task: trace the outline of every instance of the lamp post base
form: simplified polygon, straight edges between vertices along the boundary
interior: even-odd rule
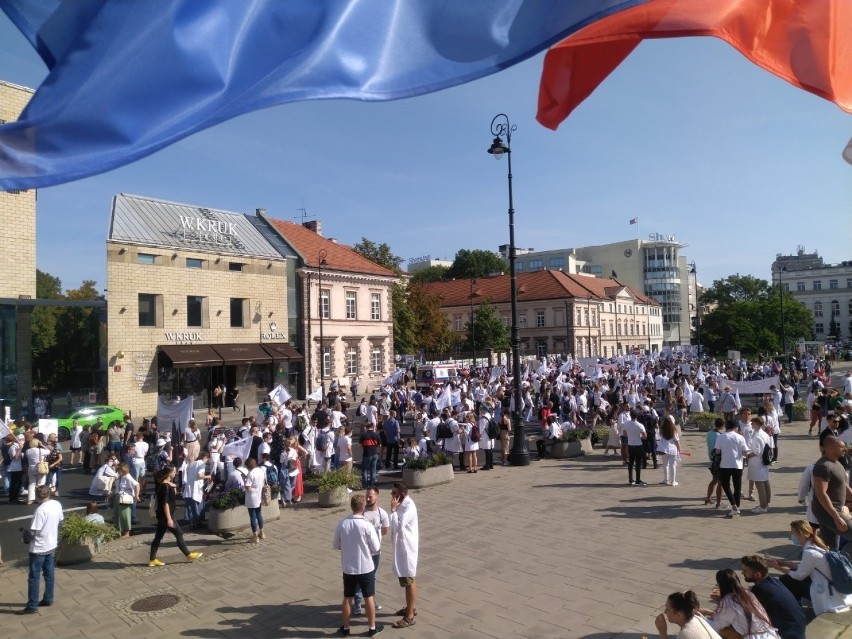
[[[528,466],[530,463],[530,458],[529,451],[527,450],[518,451],[512,450],[509,457],[510,465],[513,466]]]

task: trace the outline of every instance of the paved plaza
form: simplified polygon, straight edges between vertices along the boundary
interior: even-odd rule
[[[783,426],[779,465],[772,469],[773,502],[770,514],[752,515],[745,500],[743,516],[730,520],[702,503],[709,477],[703,433],[687,431],[683,447],[694,454],[679,468],[678,487],[661,486],[662,470],[646,470],[647,487],[629,486],[620,458],[604,456],[599,449],[585,459],[533,461],[529,468],[496,467],[494,471],[455,475],[453,483],[411,493],[419,509],[421,538],[417,626],[400,631],[389,627],[404,599],[389,562],[390,539],[384,541],[385,554],[378,573],[377,594],[385,637],[587,639],[656,637],[653,620],[671,591],[693,589],[707,606],[715,570],[729,566],[739,569],[739,556],[757,551],[793,558],[796,549],[788,542],[789,522],[804,515],[794,496],[803,466],[818,457],[816,437],[807,437],[806,423]],[[330,548],[334,525],[348,510],[319,510],[312,494],[306,503],[266,525],[267,540],[251,546],[245,533],[227,540],[207,534],[187,534],[189,548],[206,552],[200,562],[186,563],[168,535],[159,557],[168,563],[161,569],[146,567],[150,534],[112,545],[92,563],[57,570],[56,604],[29,617],[12,615],[26,603],[26,570],[19,565],[0,568],[0,635],[7,638],[138,637],[282,637],[305,638],[333,636],[340,625],[339,609],[342,592],[339,555]],[[178,605],[161,612],[135,612],[131,606],[139,598],[159,594]],[[353,637],[367,630],[365,618],[353,618]],[[387,508],[390,497],[387,483],[379,501]]]

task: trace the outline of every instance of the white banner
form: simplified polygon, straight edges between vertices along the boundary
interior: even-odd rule
[[[451,408],[451,403],[450,394],[449,390],[445,389],[440,396],[435,399],[438,410],[442,410],[445,408]]]
[[[45,437],[53,434],[58,436],[58,419],[40,418],[37,423],[39,433],[45,435]]]
[[[769,393],[771,385],[775,385],[776,389],[780,388],[779,377],[774,377],[760,380],[737,382],[728,380],[726,384],[731,386],[732,390],[739,394],[749,395]]]
[[[280,405],[284,405],[287,401],[291,399],[291,395],[287,391],[281,384],[279,384],[269,393],[269,397]]]
[[[173,422],[178,433],[182,433],[188,426],[189,420],[193,418],[193,398],[190,396],[178,402],[166,404],[162,398],[158,398],[157,418],[158,422],[158,431],[162,433],[168,432],[172,430]],[[177,445],[179,439],[174,441]],[[173,438],[176,436],[173,431]]]
[[[224,446],[221,454],[223,458],[226,457],[233,459],[239,457],[243,462],[247,459],[250,453],[252,442],[252,437],[248,437],[244,439],[238,439]]]
[[[496,381],[503,373],[506,367],[500,366],[494,366],[491,370],[489,382],[492,383]]]
[[[322,389],[317,387],[306,399],[319,402],[323,399]]]
[[[6,424],[6,422],[1,419],[0,420],[0,437],[6,438],[5,437],[10,434],[11,434],[11,432],[9,428]]]

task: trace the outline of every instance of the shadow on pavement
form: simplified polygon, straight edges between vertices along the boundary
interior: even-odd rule
[[[618,633],[599,632],[599,633],[586,634],[576,638],[577,639],[641,639],[647,635],[647,633],[630,632]]]
[[[220,626],[231,626],[231,628],[223,627],[215,631],[206,628],[190,629],[181,632],[182,636],[207,638],[212,637],[230,636],[235,630],[255,637],[259,632],[265,637],[300,638],[326,637],[334,635],[336,630],[341,624],[340,609],[339,605],[308,605],[305,600],[285,602],[276,606],[219,607],[214,612],[226,618],[220,622]],[[365,635],[368,628],[365,617],[353,617],[351,625],[352,636]]]

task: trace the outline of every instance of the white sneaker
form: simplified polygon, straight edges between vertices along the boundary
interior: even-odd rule
[[[752,513],[757,514],[763,514],[769,511],[767,511],[767,510],[760,507],[761,506],[757,506],[752,509],[751,510]]]
[[[679,486],[679,483],[675,481],[670,484],[672,486]]]
[[[755,501],[755,498],[753,494],[751,493],[745,498],[750,501]]]

